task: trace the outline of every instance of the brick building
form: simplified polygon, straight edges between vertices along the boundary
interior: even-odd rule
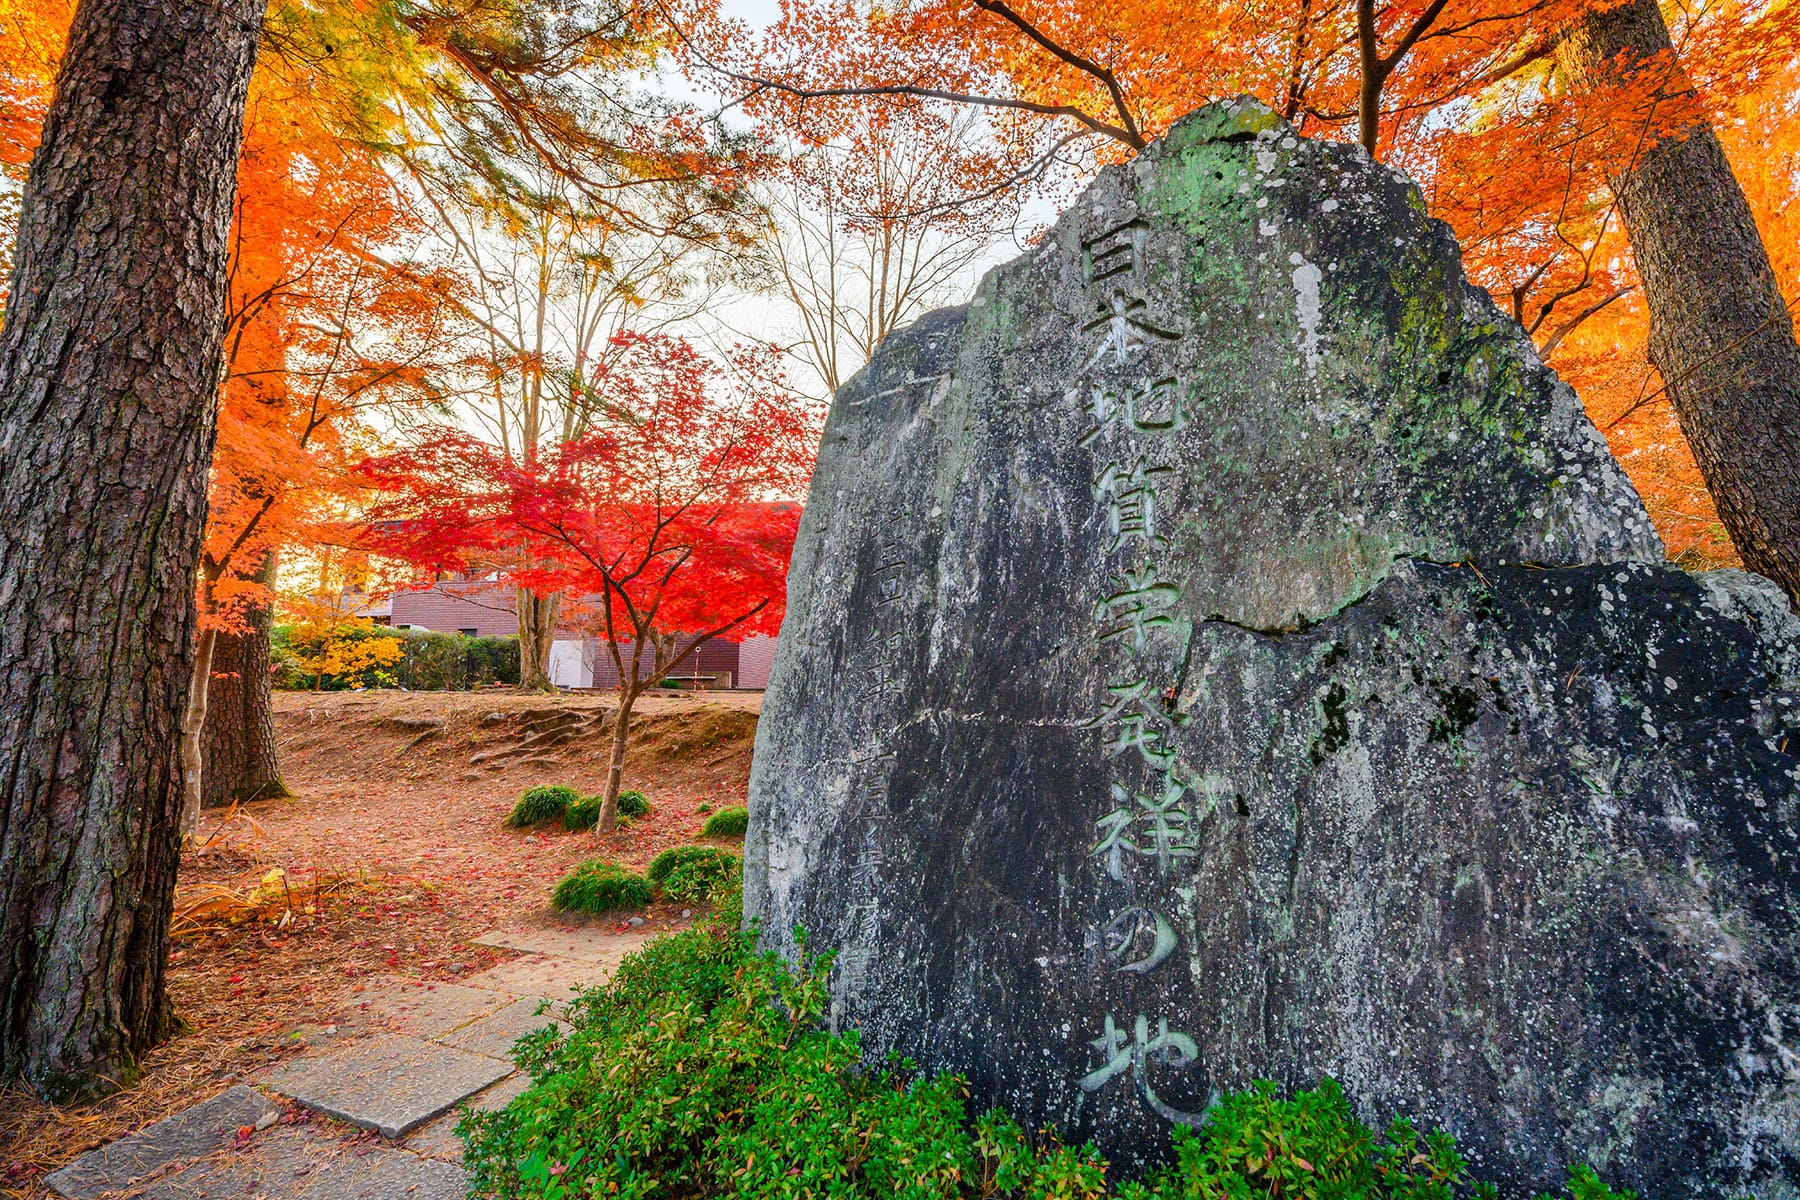
[[[417,591],[395,592],[389,604],[388,620],[394,627],[461,633],[467,636],[508,636],[518,632],[513,588],[482,580],[446,580]],[[767,685],[775,638],[758,634],[740,643],[714,638],[704,644],[674,672],[674,678],[703,687],[760,689]],[[550,656],[549,675],[558,686],[612,689],[618,681],[618,670],[604,642],[569,626],[560,626]],[[649,669],[647,648],[638,658],[641,673]],[[628,649],[619,657],[631,661]]]

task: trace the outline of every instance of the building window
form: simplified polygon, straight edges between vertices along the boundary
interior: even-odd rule
[[[463,628],[458,631],[462,636],[474,638],[478,636],[478,630],[475,628]]]

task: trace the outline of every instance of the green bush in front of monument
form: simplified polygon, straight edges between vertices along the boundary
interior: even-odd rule
[[[685,845],[664,850],[652,862],[647,872],[648,878],[659,886],[664,898],[681,903],[701,903],[727,891],[741,889],[741,859],[736,855],[717,847]]]
[[[1492,1187],[1473,1180],[1451,1137],[1396,1121],[1381,1135],[1361,1124],[1335,1081],[1285,1098],[1267,1082],[1220,1100],[1203,1129],[1176,1131],[1175,1165],[1145,1180],[1108,1186],[1105,1164],[1092,1149],[1029,1136],[1005,1114],[994,1110],[970,1120],[956,1075],[923,1076],[905,1063],[867,1064],[854,1033],[835,1035],[826,1026],[828,958],[796,972],[741,931],[741,894],[724,892],[712,921],[653,941],[625,960],[609,984],[582,994],[570,1007],[567,1030],[546,1029],[519,1040],[513,1054],[533,1084],[501,1111],[467,1113],[459,1123],[472,1194],[515,1200],[613,1196],[653,1200],[724,1197],[794,1200],[811,1197],[923,1200],[1274,1200],[1453,1200],[1496,1196]],[[1584,1167],[1570,1171],[1571,1200],[1632,1200],[1633,1193],[1612,1191]],[[667,865],[664,881],[698,860]]]

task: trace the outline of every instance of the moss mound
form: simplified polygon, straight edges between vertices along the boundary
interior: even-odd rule
[[[616,864],[600,860],[589,860],[580,864],[555,886],[551,899],[552,906],[560,911],[577,911],[597,915],[624,909],[645,908],[652,900],[654,888],[649,880]]]
[[[748,817],[747,808],[742,806],[731,806],[719,810],[710,816],[702,827],[700,837],[741,837],[746,833]]]
[[[569,808],[581,800],[575,789],[562,785],[541,785],[529,789],[523,793],[506,821],[507,825],[514,828],[524,828],[564,820]]]

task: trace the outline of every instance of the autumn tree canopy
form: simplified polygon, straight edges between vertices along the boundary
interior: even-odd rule
[[[590,379],[594,415],[585,433],[525,459],[461,430],[448,428],[366,466],[385,498],[369,510],[369,547],[431,573],[476,569],[514,586],[572,597],[577,610],[568,616],[597,634],[616,671],[618,701],[600,830],[613,828],[632,706],[644,689],[665,678],[707,639],[777,632],[784,606],[786,571],[819,428],[819,409],[787,389],[770,348],[744,347],[720,363],[673,335],[621,332],[611,339],[612,354]]]
[[[1767,2],[1707,4],[1670,13],[1674,50],[1608,89],[1573,89],[1554,61],[1559,40],[1596,5],[1590,0],[1408,0],[1404,3],[1232,0],[1220,5],[929,0],[889,9],[831,0],[794,0],[759,34],[715,4],[696,1],[660,9],[681,35],[690,69],[771,122],[840,133],[856,129],[871,108],[890,115],[946,103],[980,111],[993,131],[986,186],[1052,178],[1118,160],[1206,100],[1250,93],[1276,109],[1310,136],[1355,140],[1418,181],[1432,208],[1462,239],[1469,274],[1530,330],[1550,361],[1576,388],[1645,496],[1674,555],[1700,566],[1735,558],[1646,353],[1650,318],[1608,178],[1648,145],[1705,118],[1717,129],[1743,182],[1780,281],[1795,296],[1800,254],[1791,217],[1800,116],[1795,107],[1800,8]]]

